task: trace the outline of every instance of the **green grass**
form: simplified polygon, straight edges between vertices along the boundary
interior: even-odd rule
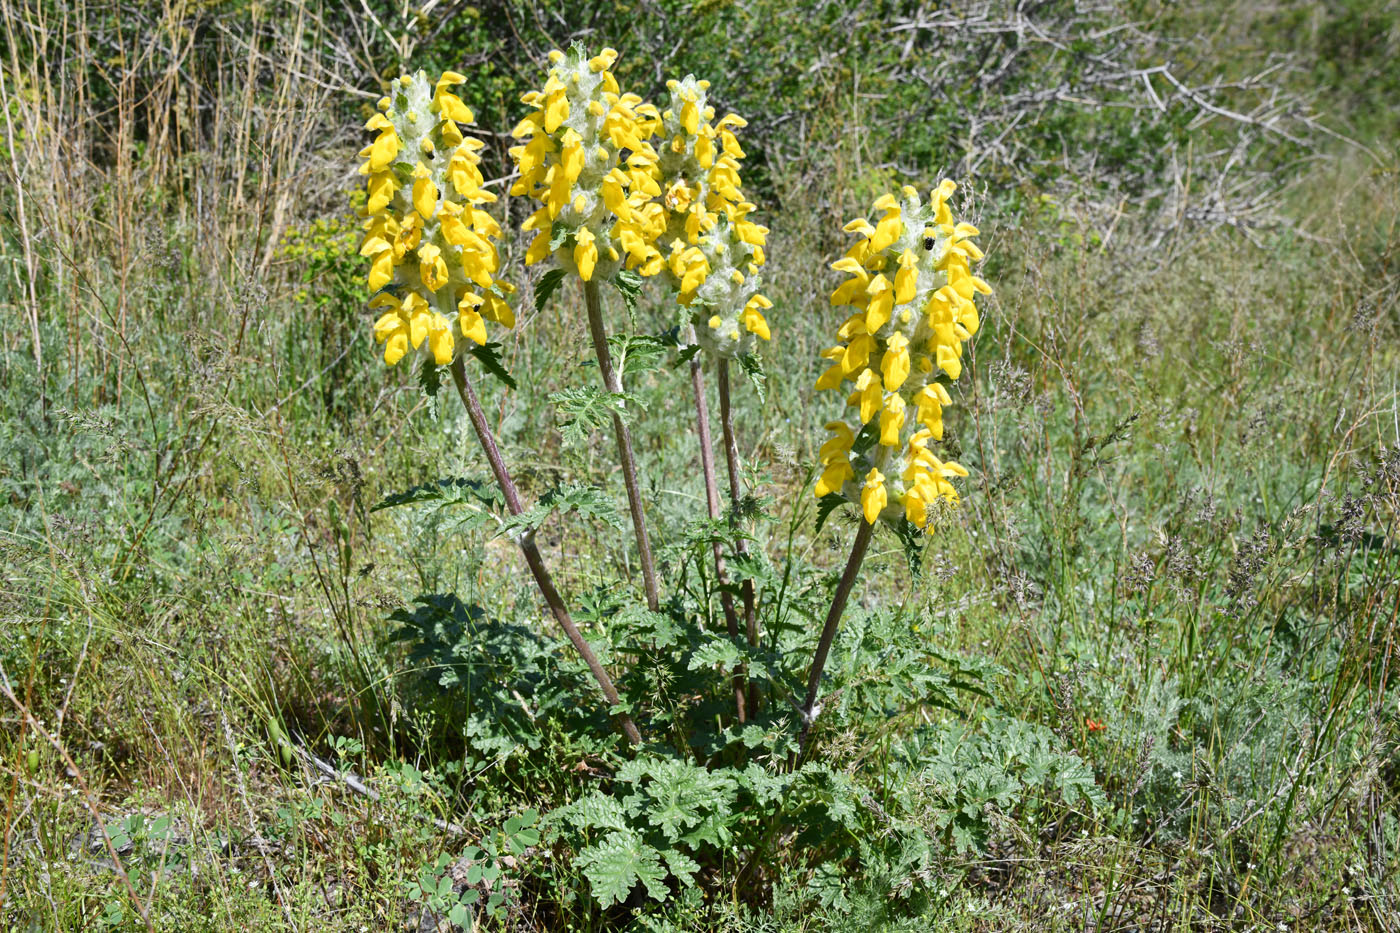
[[[1335,86],[1378,160],[1339,144],[1305,167],[1256,245],[1228,227],[1186,224],[1166,234],[1146,212],[1115,222],[990,189],[962,203],[979,218],[994,296],[948,416],[950,448],[970,470],[962,506],[932,537],[915,577],[895,536],[878,535],[829,667],[833,689],[816,733],[822,777],[789,792],[811,825],[783,823],[744,793],[707,789],[752,848],[708,847],[694,887],[677,886],[664,908],[633,890],[608,909],[595,904],[579,853],[603,834],[578,813],[591,794],[663,785],[655,775],[631,781],[584,672],[550,625],[510,540],[433,504],[373,510],[384,497],[444,477],[489,475],[464,416],[449,393],[425,397],[408,367],[386,370],[371,341],[342,195],[357,143],[345,134],[323,148],[266,129],[280,178],[310,178],[288,202],[203,150],[150,187],[101,153],[84,163],[96,177],[50,196],[34,181],[22,230],[14,192],[5,192],[0,297],[12,323],[0,359],[0,723],[0,779],[7,802],[0,914],[12,929],[143,929],[265,929],[419,929],[424,899],[441,914],[466,845],[504,872],[505,916],[483,929],[982,930],[1394,929],[1400,922],[1400,630],[1399,212],[1395,143],[1359,69],[1298,77],[1320,94]],[[883,184],[887,169],[866,170],[852,129],[818,158],[828,183],[775,159],[766,164],[773,341],[763,395],[737,384],[741,453],[769,517],[754,533],[776,576],[763,588],[782,673],[797,688],[853,527],[837,517],[818,530],[808,480],[823,425],[841,401],[811,392],[835,318],[827,303],[840,222]],[[644,638],[630,541],[605,521],[550,518],[538,538],[567,602],[623,680],[643,727],[721,775],[714,699],[673,655]],[[502,353],[519,389],[477,376],[508,460],[530,500],[562,480],[599,485],[624,502],[607,430],[566,442],[550,394],[596,381],[578,292],[567,287],[538,312],[527,299]],[[667,592],[679,594],[671,624],[683,639],[710,582],[691,535],[703,502],[684,368],[667,363],[628,386],[645,406],[633,422]],[[450,594],[483,612],[464,628],[403,633],[419,594]],[[674,317],[656,292],[630,318],[613,292],[608,310],[615,332],[663,334]],[[1319,42],[1374,50],[1361,34],[1383,7],[1330,21]],[[522,813],[548,813],[544,839],[507,858]],[[363,777],[368,794],[320,772],[305,752]],[[268,251],[278,202],[294,246]],[[780,736],[754,745],[752,763],[779,763]],[[146,172],[164,171],[144,137],[130,158]],[[508,243],[505,260],[522,286],[521,243]],[[39,154],[56,138],[29,126]],[[1076,793],[1076,767],[1098,791]]]

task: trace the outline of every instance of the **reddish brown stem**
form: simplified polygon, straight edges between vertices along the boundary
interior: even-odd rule
[[[610,707],[620,705],[620,697],[610,677],[568,613],[537,548],[532,530],[526,530],[517,536],[517,541],[533,576],[554,617],[572,644],[586,662]],[[473,387],[467,377],[463,361],[459,356],[450,367],[457,391],[464,405],[511,514],[518,515],[524,511],[517,489],[506,467]],[[637,746],[642,741],[639,732],[629,714],[617,714],[616,722],[630,743]]]
[[[736,523],[742,495],[739,473],[738,450],[730,401],[730,382],[728,360],[721,358],[718,363],[718,384],[722,428],[730,492],[731,514]],[[751,648],[757,648],[758,642],[755,589],[752,579],[745,579],[741,586],[747,639]],[[751,715],[756,713],[759,700],[757,684],[750,681],[748,688],[748,709]],[[741,537],[736,541],[740,557],[748,558],[749,552],[747,540]]]
[[[862,517],[852,550],[834,595],[813,659],[809,679],[807,696],[802,711],[802,722],[798,742],[799,749],[795,767],[799,767],[806,756],[809,731],[817,713],[817,701],[822,673],[848,598],[873,535],[874,526]]]
[[[659,610],[659,596],[652,554],[640,492],[635,456],[630,431],[621,415],[615,412],[613,416],[614,429],[629,503],[629,507],[637,541],[647,603],[652,612]],[[611,393],[622,394],[620,377],[612,364],[602,310],[598,283],[594,281],[583,282],[591,338],[606,390]]]
[[[691,381],[694,394],[702,465],[709,516],[713,522],[721,516],[714,461],[707,403],[701,359],[698,354],[690,360]],[[728,590],[728,577],[720,543],[714,540],[712,547],[718,585],[721,589],[720,597],[729,637],[735,640],[740,636],[732,596]],[[733,684],[738,722],[743,725],[747,720],[747,690],[746,677],[741,669],[734,675]]]

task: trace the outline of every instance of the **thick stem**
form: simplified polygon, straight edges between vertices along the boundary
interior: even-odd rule
[[[621,415],[614,412],[613,422],[631,516],[637,541],[645,591],[648,607],[655,612],[659,609],[659,596],[652,553],[641,498],[635,456],[629,429]],[[591,337],[606,390],[619,395],[622,389],[620,378],[612,364],[603,317],[598,283],[594,281],[583,282]]]
[[[730,491],[731,512],[736,522],[742,495],[739,473],[738,449],[730,400],[730,384],[728,360],[721,358],[718,363],[718,384],[721,414],[721,421]],[[746,635],[750,648],[757,648],[758,642],[755,590],[752,579],[744,579],[741,590],[744,607]],[[749,682],[748,708],[751,714],[758,710],[757,683]],[[737,544],[740,555],[746,559],[749,555],[748,541],[739,537]]]
[[[610,706],[619,706],[620,697],[611,679],[573,621],[553,583],[534,540],[533,530],[519,534],[517,540],[529,568],[553,616],[588,666]],[[506,467],[473,387],[467,378],[463,361],[459,356],[450,367],[457,391],[464,405],[511,514],[518,515],[524,511],[517,489]],[[617,716],[617,723],[630,743],[637,746],[641,741],[639,731],[629,715],[624,713]]]
[[[862,518],[850,555],[834,595],[813,659],[809,679],[807,696],[802,712],[802,724],[798,741],[799,751],[795,766],[799,768],[806,755],[808,734],[815,717],[820,681],[826,661],[848,598],[873,535],[874,526]]]
[[[708,513],[712,521],[720,518],[720,507],[702,365],[699,353],[690,360],[691,381],[694,393],[703,474],[705,483]],[[718,584],[721,588],[721,601],[729,637],[737,640],[740,634],[732,596],[727,589],[728,577],[720,543],[715,541],[712,546]],[[746,678],[742,670],[734,675],[733,684],[738,722],[742,724],[747,721]]]

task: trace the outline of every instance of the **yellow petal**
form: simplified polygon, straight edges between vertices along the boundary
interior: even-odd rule
[[[872,468],[867,477],[861,496],[862,509],[866,522],[873,525],[887,504],[887,494],[884,483],[884,477],[878,469]]]
[[[598,255],[593,234],[585,228],[576,233],[576,243],[573,255],[581,277],[585,282],[590,281],[597,261]]]

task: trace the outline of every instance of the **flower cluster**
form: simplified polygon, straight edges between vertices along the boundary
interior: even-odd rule
[[[657,111],[634,94],[622,94],[610,69],[618,54],[610,48],[591,58],[577,45],[569,54],[556,50],[550,53],[551,67],[543,89],[526,94],[522,100],[534,109],[515,128],[512,135],[523,142],[509,150],[520,174],[511,193],[530,195],[543,205],[525,221],[523,229],[536,232],[525,258],[530,264],[554,254],[563,268],[575,270],[584,281],[612,276],[623,262],[645,275],[656,274],[663,263],[654,241],[664,231],[665,213],[654,201],[661,193],[654,176],[657,155],[650,142],[661,120]]]
[[[952,401],[942,381],[955,381],[961,373],[962,346],[978,329],[977,293],[990,294],[991,288],[970,270],[983,254],[970,239],[979,233],[971,224],[956,222],[946,201],[957,186],[945,180],[923,204],[915,188],[904,186],[901,200],[888,193],[873,204],[879,220],[856,219],[844,227],[860,239],[832,268],[851,276],[831,295],[831,304],[855,308],[838,331],[839,343],[823,352],[830,365],[817,382],[817,389],[838,389],[850,382],[848,405],[857,409],[860,428],[839,420],[826,426],[831,435],[819,452],[823,470],[815,490],[818,497],[837,492],[860,502],[866,522],[903,517],[922,529],[929,524],[931,505],[940,500],[957,501],[951,478],[968,474],[958,463],[941,461],[929,448],[929,442],[943,437],[942,409]]]
[[[459,351],[456,334],[480,344],[486,343],[486,319],[510,329],[515,317],[504,297],[514,289],[496,279],[499,263],[494,241],[502,234],[497,222],[480,206],[496,200],[483,186],[478,152],[483,143],[464,136],[458,124],[473,124],[473,114],[450,88],[466,78],[448,71],[432,84],[422,71],[398,78],[365,127],[379,135],[360,153],[366,160],[360,170],[367,178],[365,236],[359,253],[372,261],[367,283],[372,294],[369,307],[381,313],[374,325],[375,340],[384,344],[385,361],[393,366],[412,349],[423,349],[440,366],[451,362]]]
[[[725,357],[750,352],[756,336],[768,341],[771,335],[762,311],[773,306],[759,291],[759,268],[764,264],[767,229],[748,218],[754,208],[741,191],[740,162],[745,155],[734,132],[746,123],[732,112],[715,122],[715,110],[707,103],[708,82],[689,75],[683,80],[669,80],[670,106],[661,113],[658,177],[665,209],[666,227],[660,245],[666,257],[666,270],[678,291],[680,304],[691,309],[691,317],[702,346]]]

